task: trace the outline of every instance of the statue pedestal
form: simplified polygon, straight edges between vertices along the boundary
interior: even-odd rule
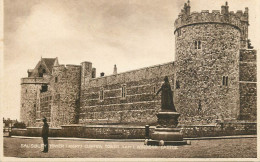
[[[157,114],[158,122],[157,120],[158,125],[156,127],[155,132],[151,135],[151,139],[149,139],[145,140],[145,145],[155,145],[159,146],[170,145],[186,145],[187,143],[188,142],[183,140],[183,136],[180,132],[180,128],[176,128],[178,124],[178,119],[180,115],[179,113],[175,112],[160,112]]]

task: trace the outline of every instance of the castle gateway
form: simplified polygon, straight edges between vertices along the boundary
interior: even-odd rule
[[[67,124],[106,124],[110,123],[123,124],[153,124],[157,121],[156,116],[160,109],[160,97],[155,97],[156,90],[161,86],[164,77],[168,76],[172,88],[173,86],[175,109],[182,114],[180,118],[180,124],[192,124],[196,123],[202,125],[216,122],[220,120],[243,120],[256,121],[256,102],[257,98],[256,89],[256,50],[253,50],[248,35],[248,7],[244,12],[240,11],[234,12],[230,11],[227,3],[221,7],[221,11],[215,10],[211,12],[207,10],[200,12],[190,12],[190,4],[187,2],[175,22],[174,35],[175,33],[176,61],[126,72],[122,73],[117,73],[115,66],[113,75],[96,77],[96,69],[92,67],[92,62],[82,62],[81,65],[60,65],[57,58],[41,58],[35,68],[28,70],[28,77],[21,79],[21,120],[28,126],[35,126],[39,125],[43,116],[45,116],[52,127],[57,127]]]

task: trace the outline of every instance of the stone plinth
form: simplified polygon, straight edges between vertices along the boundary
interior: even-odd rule
[[[181,132],[180,134],[180,129],[178,128],[176,128],[178,124],[178,119],[180,115],[179,113],[175,112],[159,112],[157,115],[158,120],[157,122],[158,124],[154,132],[151,136],[151,139],[149,139],[145,140],[145,145],[157,145],[161,146],[168,145],[186,145],[187,143],[187,141],[183,141],[183,136]]]
[[[180,115],[179,113],[175,112],[159,112],[157,115],[156,113],[157,117],[157,123],[158,123],[157,127],[160,128],[176,128],[178,124],[178,119]]]

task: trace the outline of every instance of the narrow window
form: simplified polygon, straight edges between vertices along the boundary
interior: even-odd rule
[[[36,106],[36,104],[34,104],[34,109]]]
[[[55,83],[59,82],[58,81],[58,77],[55,77]]]
[[[156,87],[154,85],[153,89],[153,93],[156,93]]]
[[[102,88],[100,91],[100,100],[104,100],[104,90]]]
[[[179,89],[180,88],[180,84],[178,80],[176,82],[176,89]]]
[[[226,76],[226,86],[228,86],[228,76]]]
[[[202,110],[201,101],[202,100],[199,100],[198,107],[198,111],[201,111]]]
[[[201,49],[201,41],[195,41],[194,46],[195,44],[195,49]]]
[[[201,41],[198,41],[198,49],[201,49]]]
[[[223,76],[222,83],[223,84],[221,85],[228,86],[228,76]]]
[[[125,98],[126,96],[126,85],[123,85],[122,88],[122,98]]]

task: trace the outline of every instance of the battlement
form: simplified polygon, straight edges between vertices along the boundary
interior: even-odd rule
[[[81,69],[81,65],[68,64],[64,65],[65,64],[61,64],[57,66],[54,66],[53,68],[53,72],[56,71],[61,71],[73,69]]]
[[[180,28],[184,26],[195,24],[208,23],[216,23],[232,25],[240,30],[242,29],[242,22],[246,22],[248,25],[248,8],[246,7],[244,13],[242,10],[238,10],[236,13],[232,11],[229,12],[227,2],[226,5],[221,7],[221,11],[219,10],[212,10],[212,13],[208,10],[203,10],[200,12],[194,12],[190,13],[190,5],[188,0],[188,5],[185,3],[184,7],[178,17],[175,21],[174,25],[175,27],[175,31]]]
[[[45,80],[41,77],[29,77],[27,78],[21,78],[21,84],[47,84],[47,81]]]

